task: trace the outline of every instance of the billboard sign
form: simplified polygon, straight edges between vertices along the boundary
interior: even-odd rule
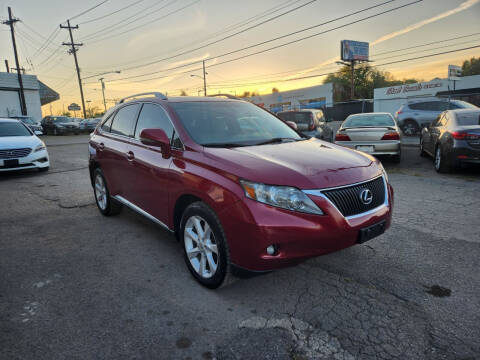
[[[454,65],[448,65],[448,79],[453,80],[459,80],[459,79],[462,75],[462,67]]]
[[[348,40],[341,40],[341,59],[344,61],[351,61],[355,60],[364,61],[368,61],[369,57],[369,42],[363,42]]]

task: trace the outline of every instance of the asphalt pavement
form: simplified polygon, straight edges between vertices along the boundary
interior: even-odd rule
[[[404,147],[402,164],[384,163],[395,191],[395,209],[392,227],[383,235],[368,242],[339,252],[309,260],[297,266],[238,281],[216,292],[203,288],[189,274],[183,261],[181,247],[173,237],[154,224],[127,209],[115,217],[104,217],[97,211],[88,177],[86,137],[65,136],[56,138],[46,137],[52,162],[49,173],[0,174],[0,359],[7,359],[141,359],[480,359],[480,275],[478,261],[480,254],[479,217],[480,170],[466,169],[454,174],[436,174],[431,160],[419,156],[415,147]]]

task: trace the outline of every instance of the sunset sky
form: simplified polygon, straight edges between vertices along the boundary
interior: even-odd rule
[[[289,0],[238,1],[230,0],[87,0],[82,1],[24,0],[0,0],[0,18],[5,21],[8,5],[22,22],[16,24],[18,48],[22,66],[60,94],[61,99],[51,105],[55,113],[72,102],[81,103],[73,58],[61,43],[68,40],[68,31],[58,29],[70,17],[72,25],[79,25],[79,29],[74,31],[74,41],[84,43],[78,53],[86,100],[90,100],[90,106],[102,106],[99,74],[119,70],[121,74],[105,74],[106,98],[112,100],[134,93],[157,90],[176,96],[184,89],[189,95],[197,95],[203,84],[201,79],[190,75],[201,75],[201,60],[206,59],[208,91],[212,93],[227,92],[239,94],[246,90],[269,94],[273,86],[285,90],[321,84],[323,77],[289,81],[284,80],[336,71],[341,39],[347,39],[370,42],[371,59],[377,64],[479,45],[480,41],[480,0],[424,0],[394,11],[275,49],[238,60],[234,59],[325,31],[384,11],[415,2],[415,0],[361,0]],[[415,77],[426,81],[436,77],[446,77],[448,64],[461,65],[464,60],[480,54],[480,48],[379,67],[390,72],[398,79]],[[387,4],[271,42],[225,56],[221,55],[319,24],[382,3]],[[0,30],[0,55],[14,66],[14,60],[8,27],[3,24]],[[439,43],[414,49],[394,51],[431,42]],[[50,113],[50,106],[45,106],[43,112]],[[455,40],[443,41],[456,37],[463,37]],[[94,6],[91,11],[78,15]],[[254,27],[237,35],[233,34]]]

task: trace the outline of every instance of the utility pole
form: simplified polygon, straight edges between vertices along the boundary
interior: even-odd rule
[[[105,79],[103,77],[98,80],[101,82],[102,90],[103,100],[105,112],[107,111],[105,96],[105,85],[103,80]]]
[[[206,79],[205,62],[205,60],[203,60],[203,72],[204,88],[204,94],[205,98],[207,96]]]
[[[9,20],[3,22],[3,24],[10,26],[12,41],[14,53],[17,72],[20,91],[20,95],[21,109],[22,115],[27,115],[27,111],[24,91],[23,82],[19,62],[16,44],[14,29],[14,24],[20,20],[12,17],[11,7],[8,7]],[[7,66],[8,69],[8,63]]]
[[[11,70],[15,70],[18,71],[20,70],[25,76],[26,72],[25,67],[24,69],[23,67],[19,69],[15,68],[11,68]]]
[[[10,71],[9,64],[7,59],[5,59],[6,72],[9,73]]]
[[[351,99],[352,101],[355,97],[355,89],[354,74],[355,60],[352,60],[351,63],[351,95]]]
[[[82,104],[82,106],[84,118],[87,118],[86,113],[84,96],[83,91],[81,78],[80,74],[80,70],[76,53],[78,51],[77,46],[83,46],[83,44],[81,43],[74,43],[72,32],[72,29],[78,29],[78,25],[72,27],[70,24],[70,20],[67,20],[67,26],[60,24],[60,28],[63,29],[68,29],[69,31],[70,38],[71,42],[69,43],[62,43],[62,45],[69,46],[71,46],[71,49],[69,51],[70,54],[73,54],[75,63],[76,69],[79,85]]]

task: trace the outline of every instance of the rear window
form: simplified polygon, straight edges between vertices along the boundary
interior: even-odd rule
[[[457,113],[456,116],[456,121],[459,126],[465,126],[480,125],[480,112],[474,112],[470,113]]]
[[[279,113],[278,116],[281,119],[285,121],[291,121],[297,124],[310,124],[311,120],[311,113],[309,112],[286,112],[284,113]]]
[[[344,127],[372,127],[387,126],[391,127],[395,126],[395,123],[391,116],[387,114],[380,114],[378,115],[362,115],[352,116],[348,117],[342,125]]]
[[[17,122],[0,122],[0,137],[19,136],[32,136],[32,135],[28,129],[21,123]]]

